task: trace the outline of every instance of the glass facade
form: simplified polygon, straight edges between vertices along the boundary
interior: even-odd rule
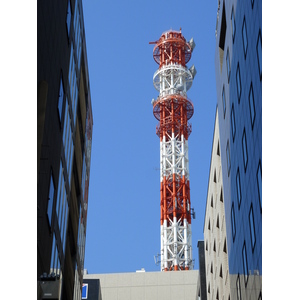
[[[221,68],[222,63],[225,63],[226,56],[220,58],[219,51],[220,38],[223,38],[221,22],[217,23],[217,30],[215,60],[216,83],[218,100],[221,157],[223,177],[223,194],[225,210],[225,220],[227,235],[227,246],[230,284],[231,288],[230,299],[259,299],[262,287],[262,79],[262,1],[220,0],[220,8],[225,4],[225,9],[220,9],[220,13],[224,11],[230,11],[228,15],[222,15],[219,20],[226,18],[231,25],[227,27],[227,33],[225,37],[224,46],[230,55],[230,62],[227,59],[227,67],[230,63],[230,71],[234,80],[228,80],[228,68]],[[226,92],[226,104],[230,109],[230,113],[224,115],[224,107],[222,94],[223,88]],[[229,161],[229,148],[230,150],[230,174],[227,168]]]

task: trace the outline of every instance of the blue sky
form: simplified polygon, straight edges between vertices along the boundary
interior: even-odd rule
[[[191,201],[196,213],[196,219],[192,221],[192,243],[196,269],[198,269],[197,241],[203,239],[203,229],[216,103],[216,92],[214,63],[215,43],[215,31],[217,11],[217,1],[136,1],[83,1],[85,29],[91,94],[94,121],[90,181],[85,260],[85,267],[90,274],[98,273],[133,272],[144,267],[148,271],[160,271],[159,267],[154,264],[154,257],[160,250],[160,189],[159,166],[159,139],[155,132],[158,122],[153,115],[151,100],[159,95],[154,88],[152,78],[158,67],[153,58],[153,46],[148,42],[158,40],[163,32],[170,29],[178,30],[182,27],[182,32],[186,39],[194,38],[196,45],[188,67],[194,64],[198,72],[188,95],[194,105],[194,114],[190,121],[192,125],[192,132],[189,138]]]

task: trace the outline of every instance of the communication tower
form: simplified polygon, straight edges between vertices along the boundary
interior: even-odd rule
[[[195,45],[193,38],[188,42],[183,36],[181,31],[170,30],[163,33],[158,41],[150,42],[150,44],[155,44],[153,52],[154,60],[158,63],[159,68],[155,73],[153,77],[154,86],[159,93],[157,99],[152,101],[154,117],[159,121],[156,132],[160,139],[160,207],[161,215],[160,219],[161,237],[161,248],[160,255],[161,271],[184,270],[193,270],[191,218],[194,214],[191,204],[190,197],[189,167],[188,150],[188,138],[191,132],[191,126],[187,121],[192,117],[194,110],[191,100],[187,98],[187,91],[191,88],[196,71],[193,65],[189,70],[186,66],[190,59]]]

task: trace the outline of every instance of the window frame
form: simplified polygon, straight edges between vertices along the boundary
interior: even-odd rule
[[[238,103],[240,103],[241,96],[242,90],[241,81],[240,70],[239,61],[237,65],[236,75],[236,79],[237,91]]]
[[[240,179],[240,173],[239,168],[238,166],[236,177],[236,186],[237,196],[238,208],[240,209],[242,198],[241,184]]]
[[[248,156],[247,141],[245,127],[244,128],[242,138],[242,142],[243,158],[244,166],[244,170],[246,173],[248,162]]]
[[[234,105],[232,102],[231,113],[231,129],[233,141],[234,143],[236,132],[236,125],[235,118]]]
[[[247,27],[246,23],[245,16],[244,16],[242,28],[242,39],[243,43],[244,57],[246,60],[248,45],[248,40],[247,31]],[[246,42],[246,46],[245,44]]]
[[[256,114],[255,103],[254,99],[253,86],[252,81],[250,85],[248,100],[249,100],[249,108],[250,114],[251,126],[252,130],[253,130]]]
[[[250,235],[251,243],[252,253],[253,253],[255,248],[256,242],[255,224],[254,217],[253,208],[253,204],[251,202],[249,213],[249,221]]]
[[[256,46],[257,59],[258,63],[258,67],[260,79],[261,82],[262,78],[262,38],[261,29],[259,29],[259,30]]]

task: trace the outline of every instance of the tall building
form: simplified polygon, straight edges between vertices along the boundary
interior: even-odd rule
[[[155,44],[153,52],[154,60],[158,63],[159,68],[155,73],[153,79],[154,87],[159,91],[159,95],[156,100],[152,100],[154,117],[160,122],[157,128],[157,134],[160,139],[160,207],[161,215],[160,219],[161,237],[161,245],[160,258],[162,271],[179,270],[193,270],[191,220],[193,213],[191,206],[190,195],[189,167],[188,150],[188,138],[191,132],[191,126],[187,121],[192,117],[194,110],[193,104],[187,97],[187,92],[191,86],[196,72],[194,66],[189,69],[185,66],[190,60],[195,44],[192,38],[188,43],[182,34],[181,31],[170,30],[163,33],[158,41],[151,43]]]
[[[262,0],[256,0],[243,1],[237,0],[218,0],[218,6],[216,28],[216,42],[215,63],[216,83],[218,103],[218,116],[220,135],[220,150],[222,170],[223,191],[229,273],[230,281],[230,295],[224,299],[262,299],[262,293]],[[224,295],[219,295],[220,299]]]
[[[57,284],[56,293],[56,299],[81,299],[81,293],[83,274],[87,214],[92,135],[93,122],[84,26],[82,0],[74,0],[55,1],[38,0],[37,5],[37,277],[40,294],[42,299],[47,298],[50,293],[46,291],[53,281]]]

